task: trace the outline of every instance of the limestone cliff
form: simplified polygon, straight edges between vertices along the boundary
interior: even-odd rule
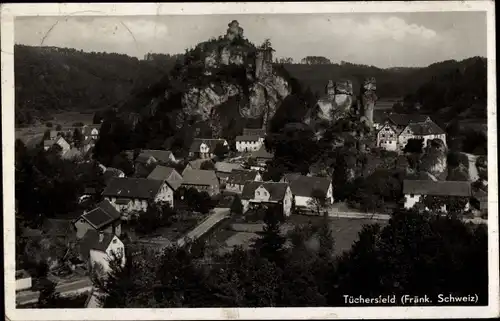
[[[443,141],[439,139],[435,139],[429,142],[428,140],[428,145],[425,150],[422,156],[419,170],[428,173],[432,175],[438,179],[442,180],[446,179],[447,173],[447,150],[446,146]]]

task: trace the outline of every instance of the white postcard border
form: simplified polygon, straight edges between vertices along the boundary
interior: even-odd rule
[[[400,2],[355,2],[233,3],[106,3],[95,3],[89,4],[75,3],[13,4],[1,4],[1,32],[2,126],[3,188],[4,212],[5,302],[6,318],[13,320],[156,320],[171,319],[175,320],[192,319],[309,319],[313,318],[332,319],[340,318],[347,319],[363,318],[367,319],[388,318],[485,318],[499,315],[499,294],[498,219],[497,138],[496,109],[496,62],[494,1],[458,1]],[[15,248],[14,229],[14,163],[14,69],[13,49],[14,41],[14,16],[137,16],[166,15],[233,14],[278,14],[360,12],[430,12],[432,11],[487,11],[488,105],[488,163],[489,207],[488,225],[489,263],[489,305],[485,307],[372,307],[322,308],[245,308],[137,309],[15,309],[14,252]]]

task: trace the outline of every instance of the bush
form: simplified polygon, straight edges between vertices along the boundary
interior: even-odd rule
[[[46,125],[46,127],[51,128],[53,127],[53,123],[51,122],[47,122]]]

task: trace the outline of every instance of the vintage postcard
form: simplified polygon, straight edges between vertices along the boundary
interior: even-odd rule
[[[13,320],[133,320],[458,318],[499,316],[499,289],[495,21],[493,1],[234,3],[4,4],[1,8],[2,121],[5,287],[6,318]]]

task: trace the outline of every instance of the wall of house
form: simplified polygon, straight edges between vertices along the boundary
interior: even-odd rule
[[[293,201],[293,196],[290,188],[288,186],[286,191],[285,194],[283,201],[283,212],[285,216],[290,216],[291,212],[292,205]]]
[[[250,201],[248,200],[241,200],[243,208],[243,213],[247,212],[249,209],[250,205]]]
[[[310,203],[312,199],[311,197],[299,196],[295,196],[295,206],[300,207],[310,207]]]
[[[62,148],[62,152],[64,153],[70,150],[71,146],[63,139],[59,139],[56,143],[58,145]]]
[[[227,183],[226,186],[226,190],[229,191],[237,193],[242,193],[244,186],[244,185],[237,184],[233,184]]]
[[[410,209],[414,207],[416,203],[417,203],[420,201],[421,197],[421,195],[413,195],[405,194],[405,198],[404,207],[406,209]]]
[[[268,191],[263,187],[260,187],[256,189],[254,193],[254,200],[260,202],[265,202],[269,201],[270,195]]]
[[[173,191],[168,185],[164,183],[160,189],[154,200],[156,202],[169,202],[171,207],[175,206],[174,205],[174,202]]]
[[[131,202],[126,205],[118,205],[115,203],[117,199],[116,197],[106,197],[106,198],[117,210],[121,212],[142,211],[146,211],[148,206],[148,202],[146,200],[132,199],[131,198]]]
[[[241,152],[252,151],[256,151],[260,149],[262,145],[262,141],[255,141],[251,142],[241,141],[237,141],[236,143],[236,147],[237,151]]]
[[[330,184],[327,192],[326,199],[327,197],[327,202],[331,204],[335,203],[334,202],[333,193],[333,188],[332,184]]]
[[[31,277],[27,277],[27,278],[16,279],[16,291],[21,291],[29,289],[32,287],[32,279]]]

